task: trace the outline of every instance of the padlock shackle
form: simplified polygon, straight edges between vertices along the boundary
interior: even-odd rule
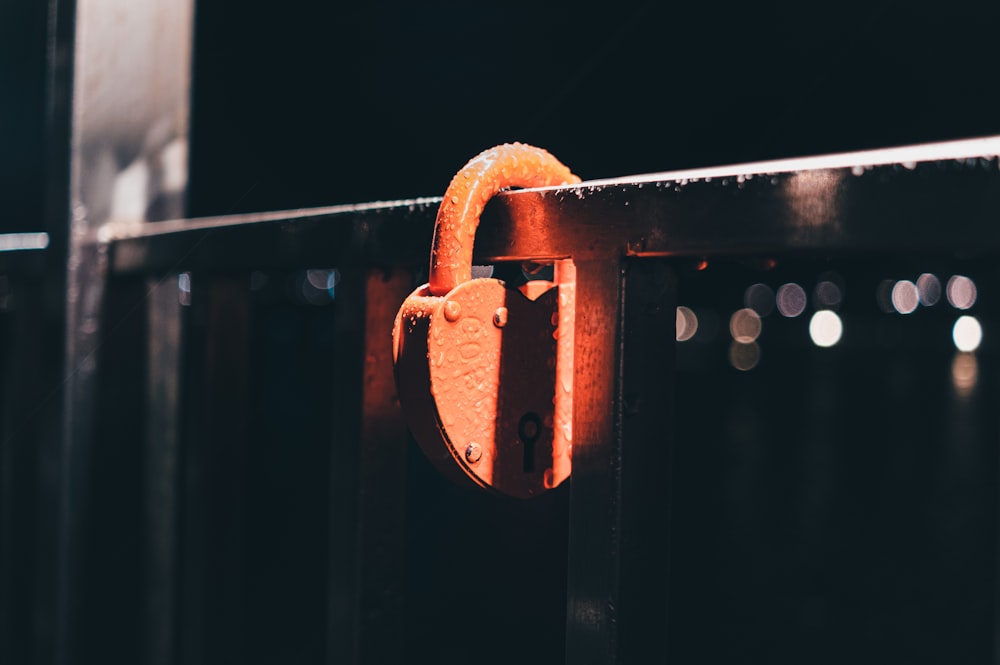
[[[471,279],[473,243],[479,220],[487,202],[497,193],[511,187],[525,188],[576,184],[581,180],[546,150],[525,144],[515,142],[494,147],[484,151],[472,159],[455,175],[446,191],[436,217],[430,260],[429,289],[433,296],[445,296],[458,285]]]

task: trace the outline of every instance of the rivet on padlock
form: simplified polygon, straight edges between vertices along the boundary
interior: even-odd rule
[[[428,283],[415,290],[403,303],[396,318],[393,333],[393,353],[399,397],[413,435],[431,461],[448,476],[517,497],[530,497],[557,486],[571,474],[573,341],[575,272],[571,259],[555,261],[554,282],[535,280],[515,289],[494,278],[471,279],[472,246],[481,213],[491,196],[508,187],[537,187],[576,183],[581,181],[547,151],[516,142],[492,148],[474,158],[451,180],[436,217]]]

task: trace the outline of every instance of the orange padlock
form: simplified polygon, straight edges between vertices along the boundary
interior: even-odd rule
[[[486,150],[468,162],[450,183],[436,217],[428,283],[415,290],[404,302],[397,315],[393,332],[393,354],[399,398],[414,438],[434,464],[450,477],[516,497],[530,497],[557,486],[569,476],[571,468],[574,292],[575,274],[571,259],[555,261],[553,282],[535,280],[514,289],[496,278],[471,278],[472,246],[481,213],[489,199],[504,188],[537,187],[576,183],[580,180],[546,150],[515,142]]]

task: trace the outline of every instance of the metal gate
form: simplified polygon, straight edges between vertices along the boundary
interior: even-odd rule
[[[425,272],[436,198],[184,220],[191,4],[155,1],[128,8],[119,22],[105,22],[95,3],[79,1],[52,21],[48,131],[50,172],[44,228],[0,236],[3,438],[0,447],[0,660],[13,663],[424,662],[841,662],[845,661],[978,662],[993,658],[996,616],[997,433],[996,253],[1000,246],[1000,138],[595,181],[557,190],[505,192],[488,206],[476,245],[477,261],[515,275],[521,262],[572,258],[578,274],[573,474],[567,485],[531,501],[512,501],[451,486],[428,465],[410,439],[395,398],[389,334],[395,310]],[[111,76],[102,64],[111,52],[131,54]],[[158,29],[178,38],[149,41]]]

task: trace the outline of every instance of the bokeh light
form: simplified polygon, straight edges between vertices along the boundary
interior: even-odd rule
[[[946,291],[947,298],[950,304],[957,309],[964,310],[971,308],[975,304],[977,297],[977,289],[973,280],[968,277],[961,275],[954,275],[949,280],[947,284]]]
[[[762,328],[760,316],[755,310],[749,308],[746,308],[735,311],[730,319],[729,327],[731,335],[736,342],[747,344],[756,340],[760,333]]]
[[[806,294],[803,288],[799,285],[795,283],[787,283],[778,288],[776,295],[776,303],[779,313],[788,318],[793,318],[802,314],[806,307],[807,301]]]
[[[815,313],[810,320],[809,329],[810,336],[814,344],[820,347],[832,347],[840,341],[843,330],[842,322],[839,316],[834,312],[830,310],[820,310]]]
[[[735,341],[731,343],[729,351],[729,359],[732,366],[736,369],[742,371],[748,371],[756,367],[760,360],[760,346],[755,342],[746,344]]]
[[[958,318],[953,327],[952,335],[955,346],[959,351],[970,352],[975,351],[981,344],[983,331],[979,322],[974,316],[965,315]]]
[[[696,333],[698,329],[698,318],[694,311],[687,307],[683,306],[676,307],[676,340],[682,342],[691,339]]]
[[[178,294],[179,304],[183,306],[191,306],[191,272],[183,272],[178,275]]]
[[[924,306],[928,307],[936,305],[939,301],[942,293],[942,287],[939,279],[934,275],[930,273],[923,273],[918,278],[916,282],[920,303]]]
[[[909,314],[915,311],[919,305],[919,293],[916,285],[912,282],[908,280],[898,280],[892,288],[891,297],[891,301],[894,309],[901,314]]]
[[[756,283],[747,288],[744,295],[744,306],[756,312],[760,317],[764,317],[770,314],[775,309],[775,296],[773,290],[768,286],[762,283]]]
[[[819,281],[814,290],[814,303],[818,309],[835,309],[839,307],[842,301],[842,292],[839,286],[835,282],[828,280]]]
[[[340,273],[335,269],[310,269],[297,273],[292,278],[295,285],[294,295],[297,301],[319,306],[326,305],[333,301],[335,294],[335,286],[339,281]]]
[[[951,368],[953,384],[957,394],[961,397],[967,397],[975,386],[978,379],[978,363],[974,354],[970,352],[958,352],[954,357]]]

